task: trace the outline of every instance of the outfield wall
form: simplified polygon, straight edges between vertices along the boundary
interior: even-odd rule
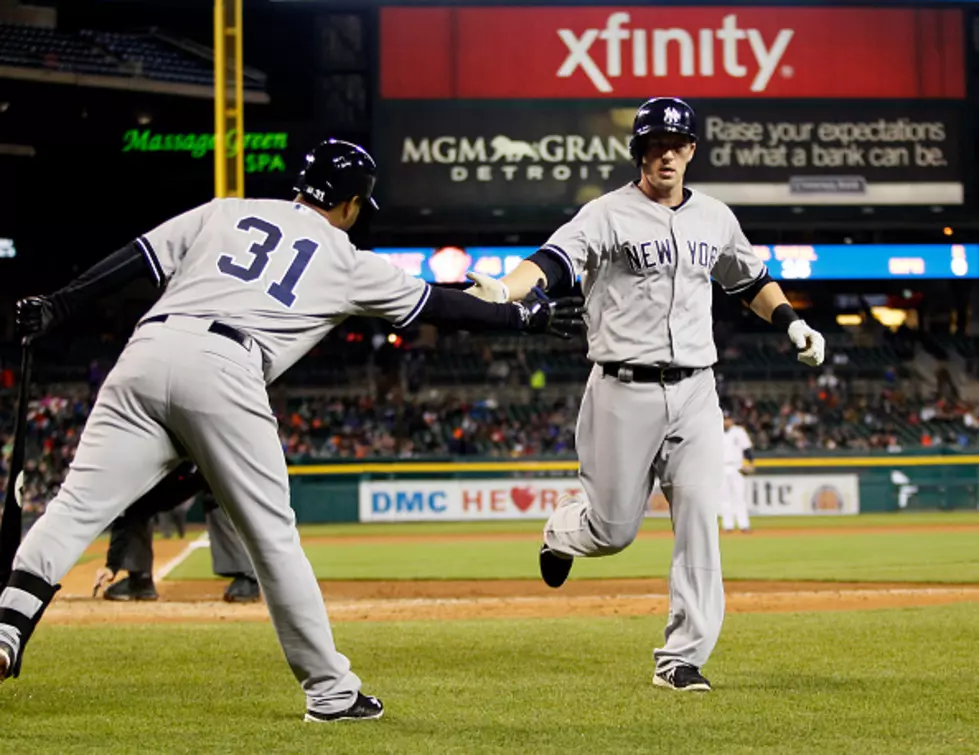
[[[290,466],[293,505],[300,523],[332,522],[544,518],[562,493],[577,489],[575,460],[441,460],[339,461],[328,464],[306,464]],[[753,515],[844,514],[919,509],[974,509],[979,507],[979,455],[911,452],[902,454],[771,457],[757,459],[758,474],[748,478],[749,510]],[[650,515],[665,515],[664,501],[654,493],[650,505]]]

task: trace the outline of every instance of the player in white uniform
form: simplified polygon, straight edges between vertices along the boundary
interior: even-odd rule
[[[565,334],[579,324],[581,311],[572,301],[552,302],[538,292],[517,304],[488,304],[458,291],[432,287],[398,269],[376,254],[355,249],[346,233],[370,199],[377,171],[373,159],[358,146],[330,139],[308,154],[294,201],[217,199],[168,221],[117,252],[56,293],[19,301],[17,319],[22,335],[36,335],[79,312],[96,297],[113,293],[129,281],[148,276],[164,291],[142,319],[99,393],[63,486],[18,549],[10,580],[0,596],[0,678],[18,675],[25,646],[64,575],[95,538],[118,515],[188,457],[196,464],[245,543],[288,663],[306,695],[306,721],[379,718],[384,710],[376,698],[365,696],[347,658],[336,649],[318,582],[301,546],[290,503],[288,474],[266,387],[349,315],[384,317],[402,328],[417,320],[466,329],[497,329]]]
[[[501,282],[471,273],[473,295],[493,301],[521,298],[542,275],[550,292],[569,289],[580,276],[585,296],[589,359],[594,363],[579,413],[576,440],[584,498],[567,498],[546,523],[540,558],[541,577],[553,588],[564,584],[575,557],[605,556],[621,551],[633,541],[642,523],[655,477],[670,504],[675,541],[670,580],[671,608],[663,647],[656,650],[654,684],[678,690],[707,691],[711,685],[701,672],[718,639],[724,612],[717,518],[723,477],[721,416],[712,369],[717,357],[712,335],[712,278],[728,293],[742,296],[756,314],[786,332],[806,365],[823,362],[824,338],[799,318],[752,249],[732,211],[725,204],[683,186],[684,172],[696,149],[695,114],[688,104],[675,98],[655,98],[641,105],[634,120],[632,150],[641,178],[592,201]]]
[[[735,423],[729,411],[725,411],[723,443],[724,453],[724,482],[721,501],[721,509],[722,529],[727,532],[733,531],[735,524],[741,532],[750,532],[750,528],[744,476],[754,472],[752,444],[747,432],[743,427]]]

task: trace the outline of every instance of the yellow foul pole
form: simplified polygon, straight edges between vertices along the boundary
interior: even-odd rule
[[[242,28],[242,0],[214,0],[214,100],[215,134],[214,153],[215,175],[215,197],[244,197],[243,49]],[[234,85],[229,87],[229,71]]]

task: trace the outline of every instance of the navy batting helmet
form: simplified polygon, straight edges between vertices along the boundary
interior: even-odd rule
[[[377,203],[371,196],[376,180],[377,166],[372,157],[360,146],[342,140],[330,139],[321,143],[306,155],[304,167],[298,176],[294,187],[309,203],[326,210],[354,197],[360,197],[377,209]]]
[[[637,165],[641,165],[648,136],[657,133],[672,133],[685,135],[696,142],[696,116],[692,107],[681,99],[672,97],[658,97],[647,100],[636,112],[633,125],[633,134],[630,140],[630,152]]]

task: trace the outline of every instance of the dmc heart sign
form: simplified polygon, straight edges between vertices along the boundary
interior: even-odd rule
[[[654,7],[422,8],[385,7],[381,12],[380,87],[384,99],[646,98],[656,93],[696,98],[965,98],[964,21],[960,9],[754,7]]]
[[[360,521],[413,521],[491,519],[545,519],[553,512],[564,495],[581,493],[581,488],[577,478],[551,480],[497,480],[402,482],[362,482],[359,491],[359,509]]]

